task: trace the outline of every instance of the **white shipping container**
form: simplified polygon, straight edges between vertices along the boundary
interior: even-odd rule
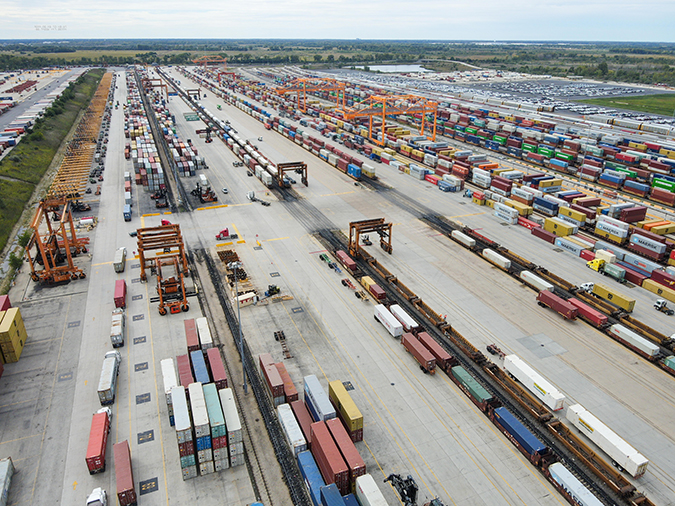
[[[585,223],[585,219],[584,221],[580,221],[570,217],[563,214],[560,214],[556,217],[563,221],[568,223],[578,228],[583,226]]]
[[[115,391],[119,364],[121,361],[121,356],[119,352],[115,351],[111,351],[106,353],[103,364],[98,386],[98,394],[101,405],[113,404],[115,398]]]
[[[199,339],[201,345],[201,349],[204,350],[213,347],[213,342],[207,319],[204,317],[200,317],[195,319],[195,323],[197,328]]]
[[[551,384],[543,377],[516,355],[507,355],[504,359],[504,366],[507,372],[513,376],[540,400],[553,411],[557,411],[563,408],[565,397]]]
[[[403,333],[403,326],[390,312],[384,305],[379,304],[374,307],[374,315],[375,319],[381,323],[393,337],[400,337]]]
[[[530,192],[526,191],[522,188],[518,188],[514,186],[513,188],[512,186],[511,192],[513,196],[517,196],[526,200],[531,203],[534,199],[534,195]]]
[[[11,485],[11,481],[15,470],[11,457],[0,460],[0,485],[2,486],[0,498],[0,506],[6,506],[8,499],[9,490]]]
[[[355,490],[357,499],[361,506],[388,506],[387,502],[372,476],[369,473],[356,478],[355,483]]]
[[[544,193],[536,189],[532,188],[528,186],[521,186],[520,189],[526,192],[531,194],[535,197],[543,198]]]
[[[187,403],[185,388],[184,386],[176,386],[171,390],[172,403],[174,414],[175,426],[178,442],[179,444],[193,440],[192,431],[192,425]]]
[[[620,228],[614,226],[606,222],[598,221],[596,224],[596,230],[609,233],[618,237],[623,238],[627,237],[628,233],[627,231]]]
[[[602,506],[603,504],[560,462],[557,462],[550,465],[548,469],[552,477],[571,497],[574,503],[584,506]]]
[[[648,249],[658,254],[662,254],[665,253],[667,248],[665,244],[643,236],[638,234],[633,234],[630,238],[630,242],[637,245]]]
[[[209,422],[208,414],[202,384],[199,382],[189,384],[188,388],[192,417],[195,430],[195,436],[197,437],[210,436],[211,432]]]
[[[520,274],[520,278],[527,282],[531,285],[536,287],[537,289],[541,291],[545,290],[550,291],[554,291],[554,286],[550,283],[537,276],[529,271],[522,271]]]
[[[597,218],[597,222],[598,224],[602,222],[606,223],[618,229],[623,230],[627,232],[629,229],[629,224],[605,215],[600,214]]]
[[[455,230],[451,232],[451,237],[455,240],[470,248],[475,247],[476,243],[474,239],[459,231]]]
[[[390,306],[389,310],[394,317],[402,324],[405,331],[409,332],[419,326],[411,316],[407,313],[397,304]]]
[[[637,478],[645,474],[649,461],[634,448],[588,411],[582,405],[576,404],[568,408],[566,416],[569,421],[608,455],[615,462],[629,473],[632,477]]]
[[[655,357],[660,351],[658,346],[636,334],[635,332],[620,324],[615,324],[610,327],[610,333],[615,336],[625,341],[629,344],[635,347],[644,353],[651,357]]]
[[[277,406],[278,417],[287,440],[292,449],[295,456],[299,453],[307,450],[307,443],[301,429],[289,404],[285,403]]]
[[[601,259],[605,261],[607,263],[616,263],[617,258],[616,255],[610,252],[603,249],[599,249],[595,251],[596,259]]]
[[[576,256],[580,256],[581,252],[585,249],[583,247],[568,240],[563,237],[556,237],[554,244],[564,250]]]
[[[236,405],[234,399],[233,392],[229,387],[218,391],[222,407],[228,434],[228,446],[229,446],[242,441],[241,423]]]
[[[485,258],[503,268],[504,269],[509,269],[511,266],[511,261],[500,255],[494,251],[488,248],[483,250],[482,254]]]
[[[336,412],[328,396],[315,375],[304,376],[304,393],[306,402],[311,415],[317,421],[326,421],[336,417]]]
[[[165,398],[167,405],[172,405],[172,389],[178,385],[177,376],[176,371],[174,366],[174,362],[172,358],[164,359],[160,362],[162,372],[163,382],[165,394]]]
[[[517,210],[508,206],[504,204],[498,202],[494,204],[494,210],[500,212],[504,215],[508,216],[510,218],[517,218],[519,214]]]

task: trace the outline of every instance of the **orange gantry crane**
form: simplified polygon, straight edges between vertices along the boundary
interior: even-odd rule
[[[276,88],[276,92],[281,95],[293,93],[297,93],[297,104],[299,109],[305,113],[307,110],[307,92],[335,91],[336,107],[340,107],[340,96],[342,96],[342,107],[345,108],[345,90],[346,86],[344,82],[329,78],[297,78],[285,86]],[[300,99],[302,93],[302,102]]]
[[[345,120],[351,120],[361,117],[369,117],[369,139],[384,147],[386,138],[385,134],[386,118],[391,116],[421,114],[420,135],[425,135],[427,113],[433,113],[433,126],[429,140],[435,141],[436,135],[438,103],[421,96],[411,95],[379,95],[370,97],[359,104],[360,108],[345,108],[335,111],[342,115]],[[381,139],[373,135],[373,118],[381,118]]]
[[[33,232],[31,237],[25,248],[26,256],[31,268],[31,279],[36,282],[49,284],[85,278],[86,274],[82,269],[74,265],[73,258],[80,253],[86,253],[89,238],[77,238],[70,207],[70,202],[65,198],[43,200],[39,204],[30,226]],[[57,224],[52,224],[50,214],[53,220]],[[31,254],[34,247],[35,253]]]
[[[161,79],[157,79],[143,78],[141,81],[141,86],[147,94],[151,90],[149,89],[153,89],[157,87],[164,91],[164,95],[167,100],[168,98],[168,87]]]
[[[221,56],[215,55],[207,55],[196,59],[192,60],[193,63],[204,66],[203,67],[205,71],[210,67],[216,67],[220,65],[223,65],[225,71],[227,68],[227,59]]]

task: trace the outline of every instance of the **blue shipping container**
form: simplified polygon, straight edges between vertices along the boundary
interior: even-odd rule
[[[203,353],[201,350],[197,350],[190,353],[191,360],[196,382],[201,382],[203,386],[205,384],[210,383],[209,375],[206,366]]]
[[[355,178],[361,178],[361,168],[355,165],[351,164],[349,164],[347,168],[347,174]]]
[[[534,203],[546,208],[553,210],[557,210],[558,206],[558,204],[542,198],[540,197],[534,197],[533,202]]]
[[[604,181],[611,182],[615,184],[621,184],[623,179],[607,174],[604,173],[600,175],[600,181]]]
[[[321,500],[323,506],[344,506],[344,501],[336,485],[333,483],[328,485],[321,488]]]
[[[208,449],[212,447],[212,445],[211,436],[201,436],[203,437],[196,438],[196,442],[197,450],[199,451]]]
[[[360,505],[354,494],[348,494],[350,495],[343,496],[343,499],[345,506],[360,506]]]
[[[301,474],[309,490],[314,506],[321,506],[321,487],[326,486],[318,467],[310,451],[305,451],[298,454],[298,463]]]
[[[474,144],[480,144],[480,139],[478,136],[471,134],[467,134],[466,137],[466,142],[468,142]]]
[[[561,168],[567,169],[569,165],[568,162],[567,162],[553,158],[552,157],[549,161],[550,164]]]
[[[526,428],[504,407],[494,409],[495,419],[500,426],[504,428],[507,432],[513,436],[529,455],[541,454],[548,448],[540,441]]]
[[[522,149],[511,146],[510,146],[508,147],[507,148],[507,153],[512,156],[519,157],[523,156],[522,155]]]
[[[634,181],[627,180],[624,184],[625,187],[631,188],[642,191],[648,191],[650,187],[650,186],[646,184],[638,183]]]

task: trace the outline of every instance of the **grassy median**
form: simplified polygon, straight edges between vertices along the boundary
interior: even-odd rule
[[[668,94],[656,94],[634,97],[597,98],[577,101],[586,104],[590,104],[617,109],[622,109],[666,116],[673,116],[675,113],[675,92]]]
[[[19,219],[36,186],[44,176],[57,152],[81,111],[87,107],[104,73],[104,69],[95,69],[80,77],[52,106],[33,126],[30,133],[25,136],[0,163],[0,251],[5,247],[13,228]]]

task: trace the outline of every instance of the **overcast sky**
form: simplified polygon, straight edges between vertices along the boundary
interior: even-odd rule
[[[675,42],[675,0],[467,0],[463,1],[421,0],[180,0],[72,0],[66,1],[44,0],[3,0],[0,18],[0,39],[137,38],[273,38],[346,39],[529,40],[632,41]]]

